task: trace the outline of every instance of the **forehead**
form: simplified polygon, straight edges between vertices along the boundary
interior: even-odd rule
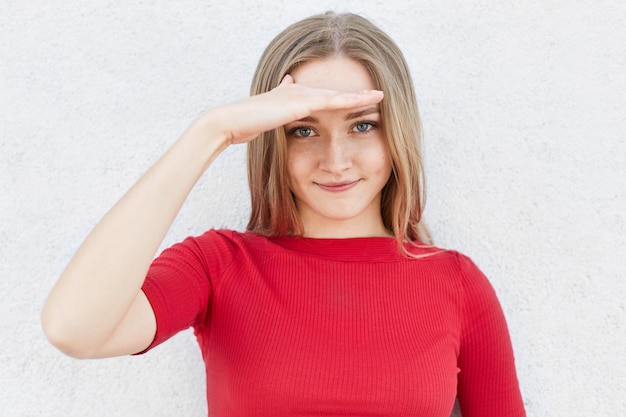
[[[320,59],[309,61],[297,67],[291,74],[295,82],[309,87],[352,92],[376,89],[376,86],[368,70],[359,62],[349,58],[341,57],[329,57],[331,58]]]

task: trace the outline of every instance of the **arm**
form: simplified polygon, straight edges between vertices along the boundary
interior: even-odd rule
[[[459,261],[463,276],[463,297],[461,346],[458,361],[460,371],[458,379],[458,397],[463,416],[470,417],[492,416],[507,417],[525,417],[525,411],[518,383],[512,346],[506,321],[496,294],[488,280],[469,258],[459,255]]]
[[[307,116],[314,111],[357,107],[376,103],[382,99],[382,92],[345,93],[307,88],[294,84],[291,76],[286,76],[280,86],[269,92],[209,111],[196,120],[174,144],[139,180],[102,219],[82,244],[52,290],[42,312],[42,324],[46,335],[52,344],[68,355],[80,358],[91,358],[131,354],[142,350],[150,344],[156,332],[155,317],[148,300],[140,289],[150,264],[161,242],[190,191],[209,165],[228,145],[252,140],[260,133]]]
[[[72,259],[52,291],[44,307],[42,318],[45,333],[52,343],[65,353],[77,357],[99,357],[125,354],[140,350],[151,342],[156,326],[150,305],[140,289],[146,272],[155,253],[186,197],[197,180],[209,164],[227,145],[224,135],[212,127],[213,114],[208,113],[200,118],[145,174],[104,217],[89,235]]]

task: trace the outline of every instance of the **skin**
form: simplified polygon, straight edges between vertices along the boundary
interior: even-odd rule
[[[382,131],[378,104],[365,107],[332,111],[325,110],[313,112],[306,119],[288,124],[285,128],[287,135],[287,166],[290,188],[294,195],[306,237],[323,238],[336,238],[378,236],[390,236],[390,232],[384,227],[380,210],[381,202],[381,191],[391,175],[392,165],[385,138]],[[375,89],[375,83],[366,68],[356,61],[341,57],[333,57],[328,59],[311,61],[299,67],[292,74],[295,81],[304,86],[342,91],[361,91]]]
[[[152,342],[156,329],[155,316],[141,287],[150,264],[181,206],[195,184],[212,162],[228,145],[248,142],[264,131],[277,128],[320,112],[330,112],[367,107],[377,104],[384,96],[381,91],[349,92],[323,88],[316,88],[296,83],[289,74],[278,87],[267,93],[251,97],[208,111],[198,118],[172,146],[106,214],[82,244],[53,288],[44,306],[42,314],[42,326],[50,342],[66,354],[78,358],[96,358],[132,354],[143,350]]]

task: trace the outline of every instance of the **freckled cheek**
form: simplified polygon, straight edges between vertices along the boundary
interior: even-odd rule
[[[313,157],[310,150],[297,146],[288,146],[287,151],[287,159],[286,163],[287,169],[287,185],[293,192],[294,186],[297,187],[297,183],[307,176],[307,171]]]
[[[392,167],[392,162],[391,157],[386,147],[387,146],[377,146],[375,147],[371,147],[367,149],[362,149],[360,153],[361,160],[365,165],[370,167],[373,171],[381,174],[387,172],[391,175]]]

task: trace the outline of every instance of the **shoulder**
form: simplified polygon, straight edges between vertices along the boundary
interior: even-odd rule
[[[264,236],[250,232],[243,232],[227,229],[210,229],[200,235],[186,238],[181,244],[194,247],[205,257],[213,261],[218,260],[228,263],[236,259],[241,259],[252,253],[266,252],[275,250],[274,245],[271,244],[270,239]]]
[[[494,288],[488,278],[470,257],[456,251],[451,251],[454,267],[457,272],[457,278],[462,302],[463,314],[466,325],[480,317],[491,317],[495,315],[501,315],[501,306]]]
[[[470,329],[479,328],[485,323],[492,323],[487,326],[495,326],[502,331],[506,331],[506,327],[502,327],[503,315],[501,306],[494,288],[488,278],[472,259],[468,256],[455,250],[445,250],[432,247],[428,249],[429,256],[421,257],[423,267],[427,272],[428,276],[438,282],[443,282],[455,291],[455,298],[458,302],[460,318],[465,336]]]
[[[244,250],[250,247],[262,250],[268,249],[270,245],[267,237],[251,232],[243,232],[227,229],[211,229],[198,236],[187,238],[195,242],[203,247],[212,248],[218,248],[227,252]]]
[[[210,277],[211,282],[215,284],[225,273],[238,265],[249,265],[253,258],[263,257],[258,255],[267,245],[267,238],[255,234],[223,229],[211,229],[199,235],[189,236],[164,250],[152,263],[150,274],[155,275],[176,271],[176,276],[194,276],[201,280],[205,277]]]
[[[487,277],[470,257],[456,250],[446,249],[439,247],[417,243],[407,245],[408,252],[426,268],[440,276],[455,283],[463,293],[468,293],[476,295],[494,292]]]
[[[454,257],[454,262],[456,263],[460,276],[460,281],[463,287],[465,293],[471,293],[477,296],[494,296],[494,291],[488,278],[470,257],[455,251],[453,251]]]
[[[470,257],[456,250],[443,248],[437,246],[424,244],[420,242],[405,243],[405,247],[411,256],[418,260],[427,261],[439,264],[443,267],[449,268],[449,272],[452,272],[456,274],[473,276],[477,274],[482,274],[477,266]]]
[[[427,263],[431,263],[446,269],[448,273],[461,276],[467,274],[472,275],[480,271],[471,258],[463,254],[456,250],[440,247],[419,242],[405,243],[405,248],[409,255],[406,257]]]

